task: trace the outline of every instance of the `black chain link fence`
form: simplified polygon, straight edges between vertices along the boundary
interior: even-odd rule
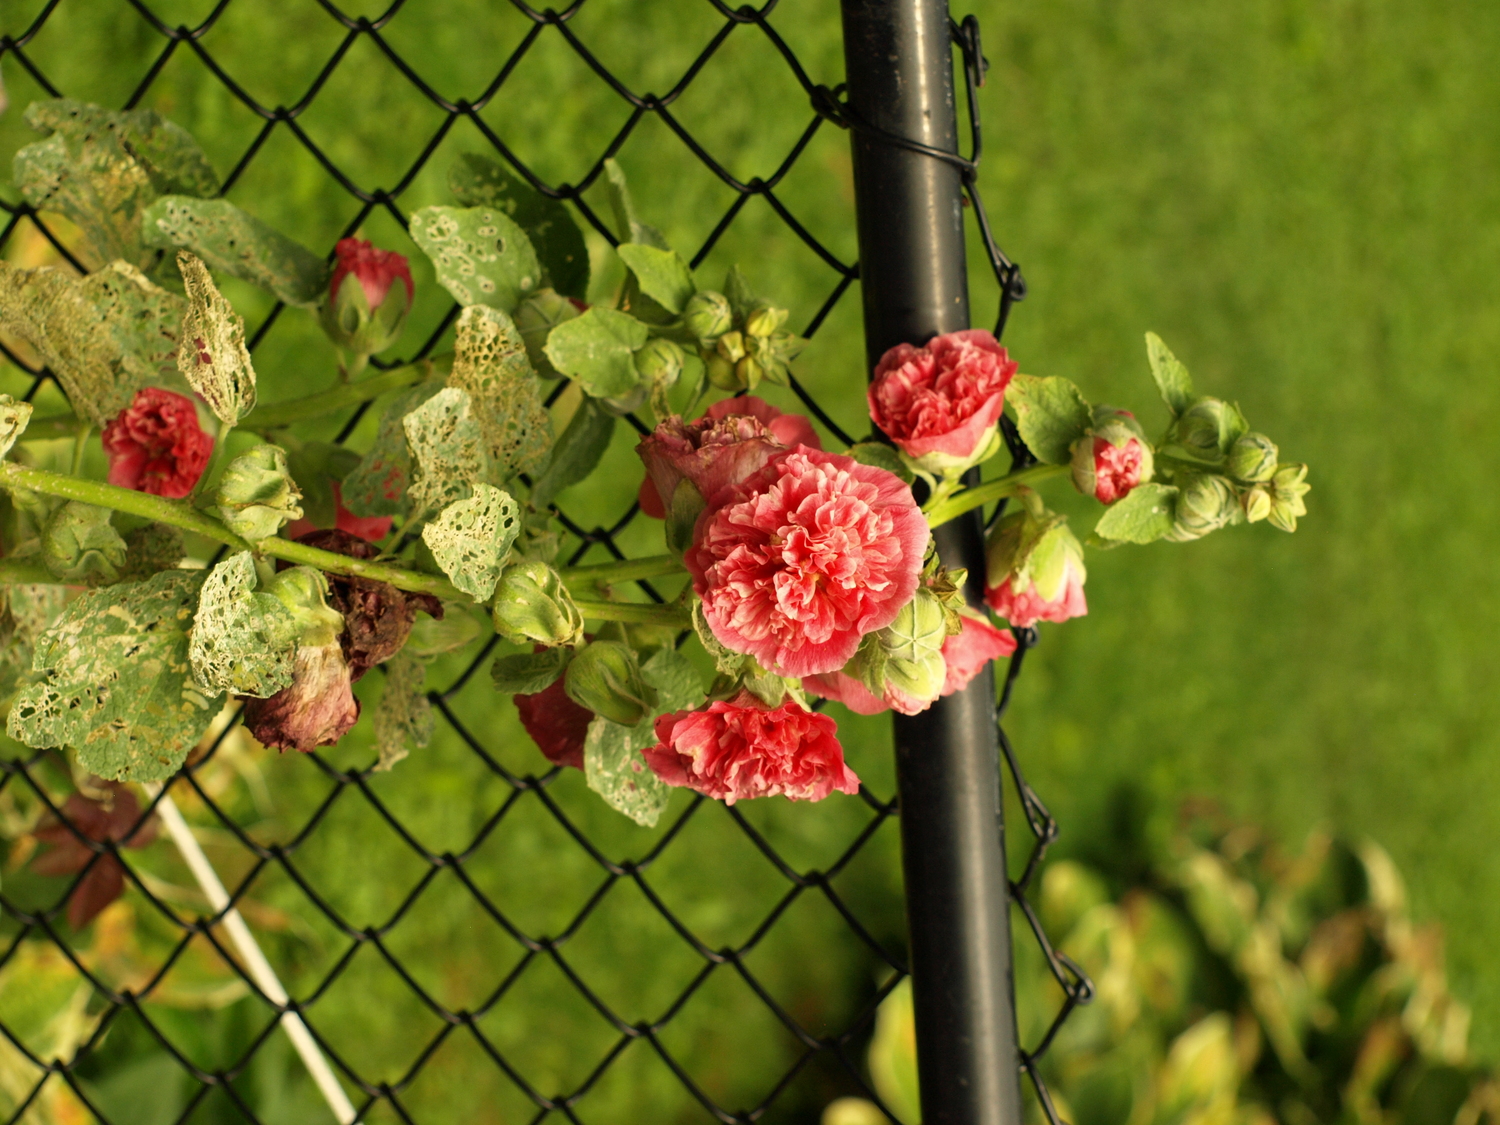
[[[286,825],[270,839],[246,824],[209,774],[222,765],[236,728],[231,721],[163,791],[194,810],[198,832],[241,856],[226,879],[231,906],[260,919],[252,894],[278,871],[344,948],[319,977],[283,1005],[266,995],[223,930],[228,907],[205,915],[185,908],[131,852],[68,826],[93,858],[47,903],[25,905],[0,891],[0,973],[37,942],[54,945],[87,986],[92,1032],[59,1058],[0,1023],[29,1086],[12,1090],[11,1122],[40,1121],[49,1084],[64,1083],[98,1121],[115,1121],[92,1094],[111,1031],[132,1015],[159,1050],[191,1078],[191,1093],[175,1120],[260,1120],[244,1080],[257,1054],[276,1042],[283,1012],[300,1013],[352,1099],[358,1120],[438,1121],[455,1117],[414,1108],[409,1093],[450,1036],[470,1036],[486,1064],[501,1071],[531,1110],[515,1119],[591,1121],[590,1097],[638,1040],[703,1111],[671,1120],[812,1120],[829,1093],[856,1092],[878,1103],[862,1061],[877,1006],[905,976],[899,927],[869,923],[835,883],[879,839],[889,847],[897,801],[862,787],[864,814],[823,865],[808,869],[776,842],[775,823],[695,796],[673,811],[647,852],[634,859],[554,793],[565,772],[527,773],[463,716],[460,693],[489,690],[482,672],[494,639],[428,697],[477,770],[497,787],[458,794],[484,804],[471,837],[461,849],[433,850],[375,789],[372,763],[346,765],[335,751],[306,756],[328,787],[299,823]],[[355,233],[380,210],[405,227],[401,200],[457,121],[469,121],[505,163],[543,193],[570,202],[585,223],[612,244],[616,235],[583,197],[644,121],[655,117],[735,195],[733,203],[690,259],[698,268],[751,199],[762,199],[832,275],[827,297],[801,332],[813,336],[859,274],[811,233],[778,196],[778,187],[829,121],[856,129],[830,88],[813,82],[772,21],[775,0],[758,9],[703,0],[723,22],[665,95],[639,94],[614,75],[572,26],[586,0],[559,12],[514,2],[494,15],[527,23],[519,43],[473,100],[447,100],[390,45],[395,20],[441,18],[396,1],[379,18],[350,17],[327,0],[316,1],[342,37],[302,97],[289,107],[260,104],[215,58],[214,32],[240,0],[221,0],[199,23],[174,26],[141,0],[128,2],[156,40],[151,63],[121,109],[144,105],[173,57],[188,53],[263,123],[224,179],[228,192],[257,160],[272,160],[266,141],[278,130],[291,136],[358,205],[339,237]],[[726,43],[736,36],[764,36],[811,102],[805,127],[769,176],[740,180],[674,116],[674,105]],[[481,114],[545,36],[563,44],[628,107],[624,123],[575,184],[547,184]],[[362,39],[370,41],[442,118],[407,170],[387,188],[361,187],[298,123]],[[724,817],[773,868],[780,888],[741,941],[717,946],[669,902],[671,889],[649,877],[702,817]],[[684,984],[651,1011],[625,1011],[569,959],[569,943],[622,885],[634,885],[668,927],[691,966]],[[713,1076],[696,1073],[666,1034],[694,999],[710,1004],[708,983],[724,973],[738,977],[789,1038],[779,1073],[737,1109],[720,1103]],[[408,950],[404,958],[389,939],[441,872],[450,872],[480,912],[513,942],[517,956],[477,1003],[459,1008],[444,1003]],[[527,807],[552,822],[595,871],[596,887],[550,936],[520,920],[472,875],[478,850]],[[872,972],[836,1026],[798,1015],[754,967],[754,954],[797,902],[819,896],[833,911]],[[484,1029],[485,1016],[503,1004],[525,1005],[518,984],[535,965],[550,962],[608,1030],[605,1042],[579,1046],[583,1078],[559,1088],[543,1087]],[[319,836],[348,830],[335,811],[358,800],[417,858],[417,876],[381,924],[359,924],[347,894],[322,891],[298,861]],[[65,919],[69,898],[96,868],[118,862],[143,912],[173,935],[159,961],[130,988],[118,988],[92,958],[80,955]],[[208,943],[258,1002],[253,1025],[218,1066],[203,1066],[148,1006],[192,951]],[[432,1034],[404,1028],[412,1061],[398,1072],[375,1077],[350,1048],[368,1029],[330,1021],[319,1007],[366,946],[378,950],[380,970],[409,990],[438,1023]],[[1063,1019],[1092,992],[1079,967],[1051,948],[1026,894],[1058,828],[1029,786],[1003,729],[1000,741],[1035,843],[1011,890],[1066,997],[1042,1041],[1019,1056],[1048,1119],[1057,1121],[1037,1066]],[[18,792],[67,824],[52,796],[68,767],[59,751],[0,760],[0,797]],[[24,28],[0,28],[0,53],[15,91],[21,69],[45,96],[66,96],[28,52],[60,6],[49,0]],[[633,504],[607,527],[556,513],[572,538],[565,556],[571,564],[627,556],[619,540],[639,514]],[[1012,300],[1025,293],[1018,271],[997,251],[975,189],[973,161],[935,153],[960,165],[1002,288],[1001,328]],[[953,28],[966,63],[975,162],[980,154],[974,88],[984,80],[977,25],[972,18]],[[80,270],[63,239],[24,203],[0,202],[7,215],[0,250],[28,223]],[[1002,717],[1036,631],[1021,630],[996,714]],[[816,418],[845,443],[853,440],[795,379],[791,388]],[[467,930],[424,952],[427,967],[456,957]],[[430,354],[458,315],[456,306],[433,329],[413,359]],[[284,310],[278,303],[252,330],[252,349],[261,346]],[[11,364],[34,375],[29,400],[50,378],[0,344]],[[550,1013],[537,1003],[523,1013],[537,1036],[548,1036]],[[352,843],[348,882],[389,877],[361,867]],[[794,808],[796,818],[827,818],[835,802]],[[369,404],[345,420],[337,439],[353,434]],[[801,1095],[787,1092],[815,1070],[824,1076]],[[726,870],[721,895],[735,896],[735,871]],[[1012,455],[1022,463],[1028,454],[1008,429]],[[398,769],[423,770],[420,755]],[[162,801],[146,802],[142,823]],[[429,1091],[422,1105],[444,1104]]]

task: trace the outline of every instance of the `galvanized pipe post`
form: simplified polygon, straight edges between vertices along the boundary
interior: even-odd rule
[[[968,687],[915,717],[895,716],[895,737],[923,1125],[1020,1125],[1021,1109],[1010,953],[1009,909],[992,670],[986,669]],[[883,140],[870,129],[851,129],[865,333],[870,366],[891,346],[969,327],[961,174],[953,165]],[[842,0],[849,107],[863,122],[885,132],[946,151],[956,151],[957,129],[948,0]],[[981,519],[977,512],[944,525],[935,536],[944,563],[968,568],[970,603],[982,599],[984,563]]]

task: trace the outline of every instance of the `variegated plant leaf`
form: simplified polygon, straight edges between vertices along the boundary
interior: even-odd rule
[[[409,227],[412,238],[432,261],[438,280],[462,306],[484,305],[511,313],[527,295],[540,288],[542,270],[535,251],[524,230],[501,209],[490,207],[459,208],[436,206],[419,209],[411,217]]]
[[[505,491],[481,482],[473,483],[473,496],[447,505],[438,518],[423,527],[422,536],[438,564],[454,586],[481,602],[486,602],[493,594],[504,560],[522,526],[520,505]]]
[[[330,271],[327,263],[307,248],[224,199],[200,199],[187,196],[165,196],[151,205],[142,216],[142,237],[148,246],[188,249],[212,267],[262,288],[288,304],[305,308],[314,308],[326,297]]]
[[[202,588],[190,636],[189,654],[195,678],[209,692],[229,692],[265,699],[291,684],[299,629],[290,611],[273,594],[256,593],[257,573],[251,553],[246,551],[227,557],[213,568]]]
[[[506,313],[482,305],[465,308],[458,321],[454,363],[448,379],[449,386],[463,389],[472,397],[474,410],[499,481],[539,467],[552,445],[553,437],[550,418],[543,406],[539,380],[529,362],[519,330]]]

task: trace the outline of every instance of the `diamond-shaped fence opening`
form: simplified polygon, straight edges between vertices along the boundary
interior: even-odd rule
[[[493,640],[428,668],[439,729],[429,748],[380,774],[363,726],[326,753],[274,758],[229,718],[167,786],[142,798],[167,828],[150,845],[124,831],[105,843],[70,834],[86,867],[48,879],[24,867],[38,823],[72,824],[59,802],[72,785],[65,755],[10,748],[0,766],[0,816],[13,840],[0,901],[0,1121],[57,1122],[380,1121],[808,1121],[842,1093],[878,1099],[863,1061],[877,1006],[905,974],[893,773],[883,755],[858,749],[871,721],[846,720],[843,737],[868,785],[855,800],[729,808],[680,792],[655,830],[634,827],[588,794],[577,771],[548,770],[487,682]],[[36,97],[69,96],[118,108],[153,107],[199,136],[233,200],[307,244],[324,249],[357,230],[411,256],[419,293],[398,365],[435,352],[458,315],[404,231],[414,208],[447,200],[446,170],[460,152],[488,152],[576,211],[587,231],[599,293],[619,284],[604,250],[615,238],[599,184],[608,156],[623,164],[646,215],[710,277],[739,261],[759,287],[799,313],[811,345],[792,391],[832,439],[865,433],[857,310],[846,294],[857,277],[847,143],[825,83],[842,68],[836,20],[707,0],[648,5],[579,0],[562,12],[465,0],[392,5],[378,16],[350,15],[326,0],[272,7],[245,0],[130,0],[107,11],[85,0],[50,0],[7,8],[0,53],[11,108],[0,121],[6,152],[31,140],[18,111]],[[658,531],[636,518],[634,433],[622,426],[599,474],[558,501],[570,564],[656,552]],[[224,288],[247,320],[267,403],[309,392],[333,366],[312,320],[231,279]],[[67,224],[7,195],[0,249],[14,264],[78,263]],[[1060,1018],[1090,994],[1086,979],[1048,947],[1023,894],[1055,829],[1001,738],[1037,846],[1013,890],[1066,994]],[[3,386],[52,413],[67,404],[30,354],[3,342]],[[378,413],[367,404],[299,428],[303,437],[368,442]],[[68,924],[69,903],[114,878],[128,891],[82,929]],[[972,82],[982,77],[976,33],[955,25]],[[1052,1037],[1021,1058],[1051,1116],[1034,1064]],[[1004,698],[1035,635],[1023,630]],[[209,876],[169,841],[192,839]],[[670,588],[641,582],[642,597],[660,601]]]

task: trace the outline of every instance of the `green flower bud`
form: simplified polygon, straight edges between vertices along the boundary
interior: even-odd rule
[[[917,661],[894,659],[887,660],[884,669],[887,684],[918,701],[932,701],[940,695],[946,678],[946,662],[940,653],[931,653]]]
[[[55,577],[69,582],[92,585],[103,585],[118,581],[127,559],[127,545],[111,524],[112,510],[71,500],[57,508],[48,519],[41,537],[42,557],[47,568]]]
[[[496,632],[506,639],[518,644],[536,643],[551,646],[577,643],[583,636],[583,620],[557,571],[539,560],[522,560],[505,567],[492,600],[492,616]]]
[[[1228,468],[1235,478],[1250,483],[1260,483],[1270,480],[1276,470],[1279,451],[1275,443],[1266,435],[1255,432],[1243,434],[1230,449]]]
[[[758,359],[748,355],[735,364],[735,374],[738,385],[754,392],[766,374],[766,369]]]
[[[407,259],[402,255],[378,249],[361,240],[348,238],[340,241],[336,249],[337,259],[330,283],[330,293],[321,310],[320,318],[325,331],[335,344],[358,355],[370,355],[385,350],[399,338],[412,302],[413,290]]]
[[[658,385],[664,388],[674,385],[682,372],[685,358],[683,351],[676,343],[664,338],[654,338],[634,353],[634,366],[647,385]]]
[[[217,488],[217,514],[230,530],[244,538],[254,541],[275,535],[285,523],[302,518],[301,493],[289,473],[285,451],[274,445],[262,444],[235,458],[223,472]]]
[[[325,647],[335,643],[345,627],[344,617],[340,612],[327,605],[328,581],[322,572],[308,566],[296,566],[280,572],[265,587],[265,592],[273,595],[290,611],[299,628],[298,646]]]
[[[697,293],[688,300],[682,315],[683,328],[692,336],[705,341],[714,340],[731,329],[733,321],[732,309],[728,300],[722,293],[704,290]]]
[[[635,652],[627,645],[613,641],[596,641],[581,649],[569,664],[564,679],[565,692],[575,703],[620,725],[635,726],[650,714],[655,704],[655,694],[643,679]]]
[[[1254,523],[1265,519],[1270,515],[1272,508],[1272,499],[1270,493],[1263,487],[1257,486],[1246,491],[1241,497],[1241,505],[1248,523]]]
[[[738,331],[731,331],[720,336],[716,344],[716,351],[723,358],[731,363],[738,363],[747,353],[744,335]]]
[[[1271,481],[1271,508],[1268,518],[1272,526],[1287,532],[1295,532],[1298,518],[1306,514],[1304,498],[1311,486],[1304,482],[1309,468],[1304,464],[1285,464],[1277,467]]]
[[[741,388],[736,374],[734,363],[726,359],[715,350],[703,355],[707,379],[712,386],[723,391],[735,391]]]
[[[947,619],[941,599],[933,590],[924,587],[918,589],[912,599],[900,611],[891,625],[879,631],[878,638],[889,659],[912,662],[921,661],[933,653],[940,651],[948,635]]]
[[[762,305],[755,308],[747,315],[744,328],[746,334],[755,337],[770,337],[785,321],[789,315],[789,310],[774,308]]]
[[[1236,520],[1242,513],[1235,489],[1227,479],[1219,475],[1199,474],[1184,482],[1177,499],[1175,523],[1166,538],[1172,541],[1183,542],[1194,540],[1219,529]]]
[[[1193,402],[1177,420],[1169,435],[1169,444],[1176,444],[1199,461],[1214,462],[1221,461],[1231,445],[1244,430],[1243,419],[1236,407],[1216,398],[1206,397]]]
[[[580,315],[580,309],[572,300],[559,294],[551,288],[543,288],[526,298],[516,309],[514,320],[526,349],[527,356],[538,375],[551,380],[562,377],[545,354],[544,346],[553,327]]]

